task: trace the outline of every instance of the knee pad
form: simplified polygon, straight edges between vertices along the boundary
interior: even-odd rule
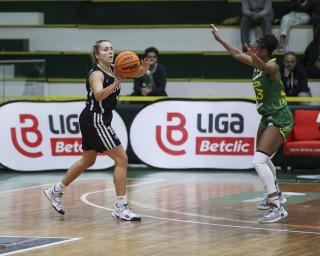
[[[254,155],[253,161],[253,165],[255,168],[267,163],[269,159],[269,156],[266,154],[262,152],[258,151],[256,151]]]
[[[272,172],[268,166],[269,156],[266,154],[258,151],[254,153],[253,165],[256,171],[263,183],[268,194],[271,194],[277,191],[274,183],[275,179]]]

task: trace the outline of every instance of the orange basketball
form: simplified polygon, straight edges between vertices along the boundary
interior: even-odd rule
[[[136,73],[138,70],[140,66],[140,60],[138,56],[133,52],[129,51],[126,51],[119,53],[115,60],[115,65],[116,73],[123,77],[133,77]]]

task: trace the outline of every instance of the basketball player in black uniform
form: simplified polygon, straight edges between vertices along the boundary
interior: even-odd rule
[[[51,203],[55,210],[62,215],[65,213],[63,207],[62,197],[65,188],[78,177],[81,173],[94,164],[98,153],[103,153],[112,158],[115,163],[113,178],[117,195],[116,200],[115,208],[112,213],[113,217],[131,221],[142,219],[139,215],[129,210],[126,195],[126,187],[127,165],[128,161],[126,153],[122,146],[120,141],[115,132],[111,126],[112,116],[112,111],[116,106],[120,92],[120,85],[123,79],[115,73],[113,62],[114,56],[114,51],[109,40],[99,40],[93,47],[91,55],[94,64],[87,77],[86,85],[87,93],[86,105],[79,118],[82,137],[82,144],[83,154],[80,160],[79,160],[71,166],[61,181],[56,184],[51,188],[44,190],[45,195]],[[141,61],[141,66],[135,77],[143,76],[148,70],[150,65],[150,61],[146,59]]]

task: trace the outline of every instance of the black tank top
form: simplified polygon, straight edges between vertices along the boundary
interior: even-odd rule
[[[92,73],[96,71],[100,71],[104,74],[103,88],[105,88],[113,84],[114,80],[114,76],[112,76],[108,74],[97,64],[90,70],[87,76],[86,82],[87,98],[86,103],[86,107],[91,111],[99,113],[108,113],[112,111],[116,106],[119,98],[120,90],[120,86],[115,88],[112,92],[108,97],[101,101],[97,101],[90,86],[89,82],[89,78]],[[112,72],[114,71],[114,67],[112,65],[111,68]]]

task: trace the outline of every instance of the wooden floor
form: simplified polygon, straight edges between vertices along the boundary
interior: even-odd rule
[[[141,222],[125,222],[114,219],[109,215],[114,203],[114,192],[111,173],[98,175],[88,173],[69,187],[64,195],[66,216],[59,216],[53,209],[43,195],[44,182],[55,182],[62,173],[47,179],[44,174],[34,176],[32,183],[23,182],[29,174],[22,174],[11,181],[15,184],[9,189],[0,188],[0,236],[51,237],[81,238],[69,242],[18,252],[17,255],[117,255],[121,256],[130,255],[228,255],[247,256],[256,255],[313,256],[320,255],[320,183],[281,183],[282,191],[290,192],[286,208],[289,214],[288,218],[280,223],[261,225],[256,220],[264,213],[255,208],[256,202],[263,193],[262,186],[254,173],[242,173],[194,172],[174,173],[162,172],[128,178],[128,196],[131,207],[137,212],[142,214],[143,218]],[[0,255],[10,255],[3,250]],[[0,186],[6,183],[2,180]],[[19,182],[24,185],[18,186]]]

